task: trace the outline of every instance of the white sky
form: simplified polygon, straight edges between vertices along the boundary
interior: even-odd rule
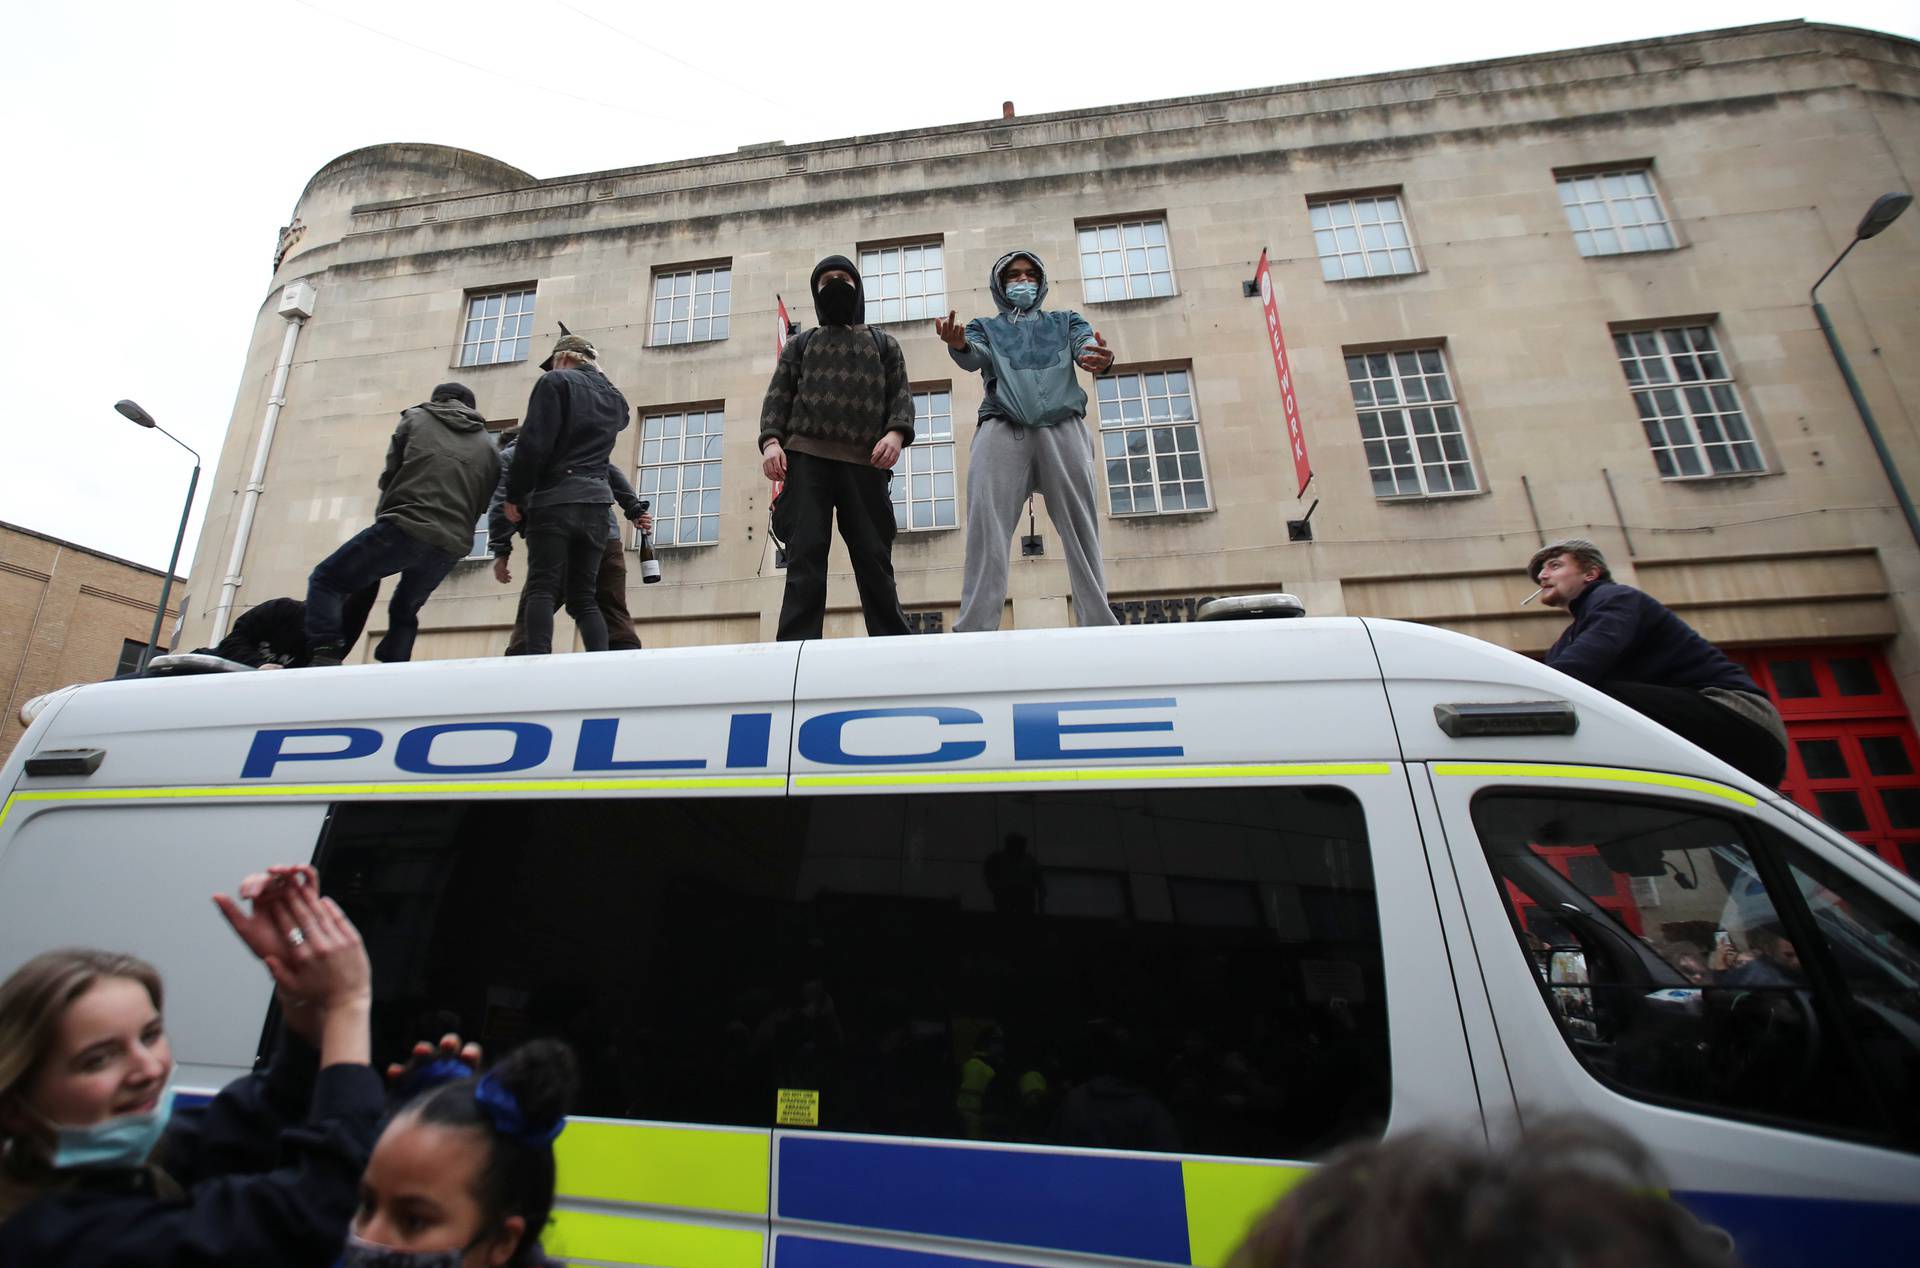
[[[254,316],[268,289],[275,235],[311,174],[339,154],[374,143],[422,140],[480,151],[543,178],[716,153],[775,139],[798,142],[996,117],[1005,98],[1028,114],[1506,56],[1797,17],[1806,0],[1616,0],[1604,5],[1478,0],[1465,6],[1390,0],[1347,6],[1192,0],[1077,4],[722,0],[682,4],[565,0],[97,0],[11,6],[0,42],[0,107],[8,175],[0,201],[0,383],[0,518],[160,568],[166,563],[192,464],[183,450],[115,415],[113,401],[128,396],[211,461],[231,414]],[[1819,20],[1920,38],[1920,7],[1911,0],[1827,0]],[[188,570],[215,471],[205,470],[180,567]]]

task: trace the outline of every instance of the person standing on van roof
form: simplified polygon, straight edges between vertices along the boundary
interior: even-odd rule
[[[1614,581],[1601,551],[1590,540],[1571,538],[1545,546],[1531,557],[1526,574],[1542,589],[1544,605],[1567,609],[1575,620],[1546,653],[1546,664],[1599,689],[1769,787],[1776,788],[1785,771],[1787,735],[1779,713],[1748,673],[1655,599],[1633,587]]]
[[[428,402],[405,410],[390,442],[374,524],[355,535],[311,571],[307,596],[306,629],[312,666],[340,665],[350,645],[342,615],[350,603],[370,607],[382,579],[400,573],[389,607],[389,629],[373,654],[382,662],[409,661],[418,630],[418,611],[456,563],[470,551],[474,525],[484,510],[500,469],[500,458],[470,389],[456,382],[436,386]]]
[[[129,955],[90,950],[51,951],[29,961],[0,984],[0,1264],[100,1268],[142,1268],[190,1264],[221,1268],[285,1265],[325,1268],[338,1257],[385,1102],[381,1080],[369,1065],[371,973],[362,940],[336,904],[319,896],[313,869],[297,865],[246,878],[239,891],[250,912],[222,894],[215,902],[247,947],[265,963],[276,984],[282,1024],[267,1070],[234,1081],[205,1107],[174,1109],[174,1059],[162,1014],[162,982],[152,966]]]
[[[1050,520],[1062,540],[1078,627],[1118,624],[1108,604],[1101,554],[1092,440],[1083,422],[1088,398],[1075,377],[1074,365],[1100,375],[1114,364],[1114,352],[1077,311],[1041,309],[1049,287],[1044,266],[1033,251],[1020,250],[1000,257],[990,274],[990,290],[999,314],[958,325],[954,312],[934,325],[955,364],[984,376],[984,395],[967,468],[967,526],[960,611],[953,629],[963,632],[1000,629],[1008,582],[1009,546],[1022,503],[1037,490],[1045,499]]]
[[[650,532],[654,523],[616,463],[606,467],[610,492],[620,511],[608,506],[608,534],[596,579],[595,598],[607,626],[609,650],[634,650],[642,646],[627,607],[625,540],[620,513],[627,515],[641,532]],[[502,451],[503,469],[488,511],[489,548],[493,558],[493,573],[499,584],[511,584],[512,576],[509,563],[515,534],[524,535],[527,516],[517,525],[508,520],[504,511],[507,481],[518,442],[509,442]],[[504,655],[517,656],[526,652],[525,615],[528,590],[523,586],[514,624]]]
[[[779,500],[781,526],[786,538],[787,576],[777,635],[780,641],[820,638],[827,597],[827,566],[834,518],[847,546],[869,636],[907,635],[909,628],[899,602],[891,560],[896,525],[888,482],[902,450],[914,440],[912,397],[903,354],[894,337],[866,327],[863,280],[851,260],[835,254],[818,262],[809,281],[819,326],[790,340],[781,352],[764,399],[758,442],[767,479],[786,482]]]
[[[583,337],[565,333],[557,342],[533,388],[508,474],[503,512],[512,524],[526,519],[530,576],[526,584],[524,620],[527,654],[551,652],[554,610],[563,596],[587,652],[609,650],[608,627],[596,595],[596,581],[604,559],[611,493],[606,475],[615,438],[629,424],[630,410],[624,397],[599,369],[597,348]]]

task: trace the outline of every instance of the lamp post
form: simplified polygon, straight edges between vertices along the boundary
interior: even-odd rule
[[[138,668],[142,673],[156,652],[172,584],[201,470],[201,457],[196,451],[163,428],[140,406],[132,400],[124,399],[117,402],[114,407],[118,413],[140,426],[158,431],[193,455],[195,462],[186,499],[171,556],[165,573],[158,607],[147,645],[141,656]]]
[[[1916,544],[1920,544],[1920,518],[1902,480],[1888,447],[1825,309],[1817,297],[1818,288],[1860,242],[1876,236],[1895,220],[1914,200],[1907,193],[1889,193],[1879,196],[1859,223],[1853,239],[1810,289],[1812,308],[1907,522]]]

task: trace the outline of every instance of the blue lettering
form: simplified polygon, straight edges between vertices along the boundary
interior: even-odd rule
[[[985,742],[977,740],[943,742],[930,752],[903,754],[848,754],[842,747],[841,738],[844,727],[851,722],[867,718],[910,717],[930,718],[942,725],[982,723],[982,717],[972,710],[954,707],[922,707],[849,710],[818,715],[802,723],[798,735],[798,751],[803,758],[816,763],[831,765],[890,765],[926,762],[957,762],[979,756],[986,748]]]
[[[268,778],[273,774],[275,766],[280,762],[344,760],[367,756],[377,751],[382,741],[381,733],[373,729],[357,727],[336,728],[274,729],[257,731],[240,775],[244,779]],[[287,740],[310,737],[335,737],[345,741],[344,747],[330,750],[285,752],[284,745]]]
[[[759,768],[768,765],[772,719],[771,713],[733,714],[730,725],[726,764],[728,768]]]
[[[704,759],[643,759],[637,760],[617,759],[613,756],[619,724],[618,718],[585,719],[581,725],[574,763],[575,771],[658,770],[704,769],[707,763]]]
[[[499,721],[432,725],[413,729],[402,736],[396,748],[395,763],[401,770],[425,774],[467,774],[500,773],[529,769],[546,760],[551,748],[552,733],[547,727],[532,723]],[[433,763],[430,753],[433,742],[443,734],[478,731],[504,732],[514,737],[513,750],[504,760],[491,763],[449,765]]]
[[[1013,710],[1015,761],[1141,757],[1176,757],[1184,755],[1183,745],[1164,746],[1062,749],[1061,737],[1074,734],[1173,731],[1172,720],[1108,723],[1063,723],[1059,714],[1073,710],[1106,710],[1174,707],[1174,697],[1015,704]]]

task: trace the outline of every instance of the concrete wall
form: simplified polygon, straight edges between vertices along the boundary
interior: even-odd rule
[[[380,459],[398,413],[450,375],[470,384],[489,418],[517,418],[557,321],[596,339],[607,371],[638,409],[724,401],[726,432],[720,544],[664,552],[665,584],[633,590],[632,607],[650,646],[771,637],[783,579],[770,563],[755,436],[772,354],[775,294],[811,325],[805,281],[819,256],[896,238],[935,237],[945,246],[949,305],[965,315],[989,312],[986,270],[1010,246],[1032,247],[1050,264],[1051,307],[1081,307],[1128,366],[1190,366],[1214,509],[1102,522],[1112,598],[1127,603],[1286,585],[1318,612],[1381,612],[1439,621],[1527,650],[1545,648],[1558,619],[1514,607],[1530,588],[1517,571],[1543,533],[1594,536],[1627,579],[1694,609],[1706,630],[1732,642],[1885,637],[1906,686],[1920,670],[1912,639],[1920,561],[1805,300],[1875,195],[1910,188],[1920,153],[1920,46],[1893,37],[1793,22],[1502,61],[828,142],[536,181],[477,156],[422,146],[375,147],[328,165],[296,209],[303,226],[262,308],[200,545],[203,577],[224,564],[283,326],[271,307],[280,285],[304,276],[320,297],[299,347],[246,566],[241,605],[303,590],[306,570],[371,518]],[[1766,475],[1702,481],[1659,480],[1610,340],[1616,324],[1710,318],[1767,461]],[[1373,496],[1342,361],[1348,351],[1441,344],[1464,412],[1481,491],[1466,497],[1383,502]],[[1856,250],[1822,292],[1899,459],[1920,473],[1920,214]],[[1681,244],[1673,251],[1581,259],[1555,193],[1555,169],[1649,160]],[[1375,188],[1400,191],[1423,270],[1407,277],[1323,282],[1306,214],[1310,196]],[[1178,294],[1158,299],[1086,304],[1073,239],[1078,221],[1137,213],[1165,215]],[[733,264],[732,337],[719,343],[646,347],[651,278],[657,269],[722,258]],[[504,644],[516,594],[480,563],[460,565],[425,610],[420,656],[490,654]],[[1294,480],[1259,304],[1240,291],[1268,248],[1316,477],[1312,543],[1288,543]],[[466,294],[516,283],[538,288],[536,353],[526,363],[454,370]],[[894,554],[904,606],[952,625],[964,530],[902,534]],[[1008,625],[1068,624],[1065,566],[1042,509],[1043,558],[1013,560]],[[979,381],[951,364],[927,323],[893,324],[916,383],[951,383],[961,488]],[[836,546],[827,634],[862,631],[845,556]],[[216,578],[195,595],[186,637],[203,639]],[[637,427],[614,454],[632,471]]]

